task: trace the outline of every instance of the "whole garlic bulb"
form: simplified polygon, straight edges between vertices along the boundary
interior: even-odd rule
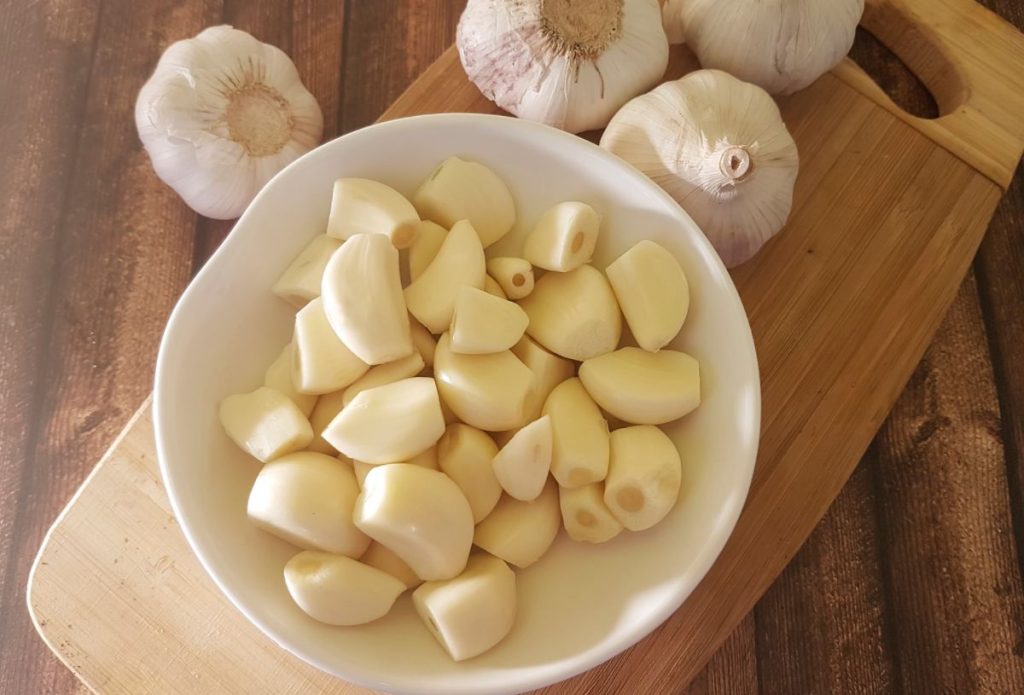
[[[716,70],[699,70],[630,101],[613,117],[599,143],[643,172],[669,193],[699,225],[729,268],[747,260],[784,225],[790,211],[798,164],[798,151],[772,98],[763,89]]]
[[[852,47],[856,28],[864,11],[864,0],[685,0],[674,2],[668,4],[680,6],[685,42],[695,53],[703,67],[723,70],[762,87],[772,94],[789,94],[804,88],[840,62]]]
[[[302,83],[294,65],[284,52],[228,25],[208,28],[193,38],[175,42],[162,54],[155,71],[140,91],[134,112],[139,135],[159,177],[179,194],[194,211],[212,218],[229,219],[240,215],[262,187],[282,168],[318,144],[323,130],[323,117],[317,102]]]
[[[457,45],[465,72],[483,94],[502,108],[522,118],[537,121],[572,132],[603,128],[616,110],[628,100],[650,88],[663,76],[668,60],[668,46],[662,25],[659,0],[469,0],[458,26]]]

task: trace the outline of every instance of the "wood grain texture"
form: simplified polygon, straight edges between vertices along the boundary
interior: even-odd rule
[[[693,682],[690,693],[796,692],[883,692],[913,687],[909,692],[937,692],[950,683],[974,683],[978,692],[1012,692],[999,687],[1017,685],[1023,640],[1013,643],[1014,630],[999,628],[1019,614],[1021,546],[1024,503],[1021,498],[1024,395],[1024,383],[1019,368],[1024,327],[1021,318],[1024,296],[1021,236],[1024,196],[1018,176],[1000,208],[978,258],[978,293],[968,292],[975,308],[956,313],[958,323],[978,314],[977,293],[982,299],[980,309],[986,323],[983,334],[991,350],[998,400],[996,413],[1002,412],[1003,465],[1008,471],[1000,483],[989,441],[966,426],[933,438],[931,450],[906,450],[877,443],[801,554],[759,605],[756,613],[748,616]],[[106,298],[91,306],[58,301],[50,287],[51,268],[70,266],[61,246],[63,203],[58,188],[69,189],[78,157],[67,147],[68,141],[78,142],[80,120],[91,91],[91,49],[117,37],[116,51],[124,50],[129,38],[97,33],[100,22],[99,2],[37,2],[28,9],[12,2],[16,12],[0,11],[0,58],[21,59],[25,68],[0,72],[0,150],[18,154],[17,166],[0,170],[0,190],[21,192],[0,202],[4,246],[0,254],[6,276],[0,290],[14,312],[4,327],[14,327],[0,337],[0,411],[5,416],[0,451],[0,536],[0,556],[8,570],[5,582],[13,578],[15,589],[9,591],[0,584],[0,645],[18,644],[16,651],[0,646],[0,692],[65,692],[74,689],[74,681],[54,663],[40,643],[29,638],[21,595],[24,570],[43,529],[52,517],[60,498],[92,465],[83,452],[74,451],[65,435],[61,461],[45,459],[39,472],[28,472],[35,463],[35,454],[34,413],[43,409],[42,391],[31,387],[36,375],[46,376],[46,382],[62,380],[49,372],[100,354],[81,347],[74,351],[51,348],[46,326],[48,318],[75,307],[81,324],[102,323],[116,310],[114,298]],[[311,0],[243,2],[207,3],[215,15],[208,23],[228,21],[270,39],[279,36],[280,45],[290,48],[305,82],[314,92],[328,117],[325,137],[370,122],[447,43],[439,26],[452,27],[461,2],[426,0],[386,3],[352,1],[348,3]],[[282,676],[287,692],[306,692],[323,684],[325,692],[352,692],[335,683],[325,684],[317,675],[274,661],[293,662],[257,634],[245,635],[244,629],[252,630],[211,590],[205,576],[206,590],[200,588],[198,606],[207,608],[210,618],[200,609],[182,617],[182,623],[201,615],[204,624],[222,626],[222,630],[202,633],[210,646],[235,654],[233,639],[242,650],[266,655],[268,672],[249,672],[247,683],[270,683]],[[981,572],[976,578],[932,572],[927,586],[932,598],[925,602],[915,596],[915,583],[886,569],[893,561],[885,550],[889,519],[882,513],[896,500],[914,493],[897,467],[917,464],[920,456],[925,456],[930,472],[943,477],[943,483],[929,486],[927,494],[913,495],[916,505],[898,514],[899,532],[911,540],[900,545],[900,567],[927,573],[955,547],[970,547],[978,539],[989,551],[976,557]],[[976,460],[984,464],[988,482],[979,493],[988,504],[991,495],[1005,494],[1014,525],[978,521],[977,508],[965,518],[946,509],[949,494],[956,496],[972,481],[951,477],[945,466],[973,470]],[[910,405],[898,404],[886,427],[901,432],[912,431],[911,419],[941,415],[959,423],[945,409],[961,407],[960,400],[972,400],[973,381],[944,379],[938,386],[941,397],[923,405],[913,386],[927,367],[927,361],[915,375],[906,397]],[[172,576],[183,584],[172,584],[168,597],[180,600],[197,575],[190,554],[168,571],[166,557],[176,557],[171,551],[148,557],[147,563],[129,549],[127,561],[114,554],[106,559],[128,565],[123,571],[103,575],[138,584]],[[837,152],[853,144],[853,149],[885,145],[884,137],[875,141],[869,132],[874,122],[846,118],[827,134],[803,131],[802,150]],[[145,393],[152,374],[142,366],[134,372],[98,360],[96,381],[85,380],[83,389],[109,378],[115,385],[112,394]],[[196,269],[231,228],[227,223],[210,224],[202,222],[194,239],[186,240]],[[426,89],[429,80],[420,80],[412,87],[432,110],[445,110],[473,93],[472,87],[458,83],[438,92]],[[131,403],[91,413],[99,433],[85,438],[86,452],[93,452],[101,435],[108,436],[119,425]],[[114,615],[128,618],[108,622],[109,635],[152,635],[145,617],[120,605]],[[159,511],[167,502],[156,499],[146,508],[158,522],[152,529],[171,550],[184,547],[180,535]],[[150,26],[146,33],[150,42],[178,39],[200,28],[182,30],[180,8],[155,30]],[[153,475],[144,471],[153,461],[144,461],[143,473],[135,471],[107,481],[142,487],[150,498],[163,494],[153,487]],[[972,359],[989,363],[985,340],[965,340],[944,328],[934,345],[941,346],[943,340],[970,347]],[[682,692],[678,668],[654,664],[658,687],[646,692]],[[825,176],[832,167],[858,163],[856,155],[830,163],[827,156],[805,161],[802,178]],[[157,676],[164,677],[159,668],[143,665],[133,676],[134,692],[159,692]],[[68,394],[75,393],[80,371],[62,377],[64,384],[57,390],[48,385],[50,410],[62,408]],[[191,657],[169,634],[162,635],[162,655],[179,670]],[[638,692],[629,680],[594,680],[587,685],[590,692]],[[929,612],[949,602],[971,618],[940,625]],[[1021,25],[1022,6],[1012,0],[988,0],[986,4]],[[70,549],[61,559],[73,564],[80,576],[94,576],[100,568]],[[894,615],[915,625],[915,638],[898,642],[893,636]],[[160,327],[147,322],[135,335],[138,346],[155,345]],[[226,681],[175,681],[184,690],[225,690]],[[136,19],[147,13],[147,7],[127,8],[128,2],[106,2],[102,14],[133,12]],[[874,66],[873,76],[893,65],[883,54],[858,54],[859,61]],[[157,279],[172,296],[184,286],[179,274],[163,275]],[[109,217],[105,211],[91,211],[81,201],[78,207],[90,225]],[[93,684],[103,691],[118,691],[115,676],[109,672]],[[833,190],[817,212],[842,203],[846,190]],[[108,149],[121,150],[120,156],[132,156],[133,143],[123,140],[107,143]],[[106,348],[135,356],[137,349],[115,339]],[[1017,583],[986,585],[990,579],[1011,577],[1013,563],[1017,563]],[[925,658],[955,662],[955,666],[928,671]],[[908,649],[915,656],[920,633],[925,655],[904,663],[901,657]],[[138,172],[151,192],[161,189],[150,172]],[[61,593],[52,604],[62,610],[70,609],[74,602]],[[427,70],[436,72],[453,68],[452,54],[444,54],[449,63],[438,63]],[[95,534],[100,530],[94,523],[74,528],[78,534]],[[972,649],[980,633],[983,644],[990,635],[994,635],[990,649]],[[8,93],[33,96],[34,102],[21,107],[23,99],[7,100]],[[995,627],[977,628],[975,615],[994,620]],[[145,45],[153,64],[162,45]],[[60,341],[80,338],[82,334],[65,331],[57,335]],[[144,25],[136,20],[116,25],[128,30]],[[28,239],[19,231],[26,228],[39,229],[39,234]],[[54,646],[75,653],[72,639]],[[33,196],[40,188],[53,194],[44,201]],[[70,248],[88,257],[90,247],[80,244]],[[895,325],[903,319],[897,311],[885,315]],[[864,627],[877,615],[877,635]],[[29,56],[16,48],[31,45],[38,54]],[[797,264],[789,270],[812,271],[814,265]],[[357,31],[348,21],[355,12],[361,22]],[[846,77],[865,90],[856,71]],[[94,204],[99,209],[110,205],[109,199],[101,197]],[[82,633],[66,628],[83,643],[88,640]],[[862,547],[855,539],[872,540],[874,546]],[[95,272],[98,261],[91,258],[88,272]],[[881,596],[871,589],[881,578]],[[119,79],[131,80],[128,69],[119,74]],[[92,233],[113,235],[114,227]],[[25,142],[20,138],[23,132],[36,134]],[[229,626],[236,624],[243,633],[235,635]],[[903,211],[910,216],[919,201]],[[890,579],[906,581],[902,586],[888,583]],[[83,399],[68,401],[81,409]],[[101,243],[97,253],[112,248]],[[59,363],[49,353],[64,355]],[[62,471],[57,481],[46,477]],[[48,106],[71,104],[64,110]],[[79,587],[64,585],[65,593]],[[937,515],[943,519],[940,525],[933,523]],[[77,94],[80,111],[73,108]],[[125,87],[133,95],[137,86]],[[809,426],[822,427],[832,423],[818,423]],[[841,590],[849,582],[854,590]],[[186,277],[190,266],[181,266]],[[943,637],[941,629],[954,633]],[[407,44],[417,47],[410,54]],[[365,54],[376,57],[364,62]],[[895,596],[904,596],[897,606]],[[815,248],[810,256],[821,256]],[[802,96],[792,98],[799,105]]]

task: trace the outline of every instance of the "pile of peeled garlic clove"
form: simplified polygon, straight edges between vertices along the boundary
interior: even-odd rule
[[[561,202],[540,215],[518,256],[487,257],[486,249],[514,228],[516,217],[513,195],[496,173],[480,164],[453,157],[442,163],[410,199],[383,183],[357,178],[336,181],[328,225],[286,269],[272,291],[297,309],[294,332],[254,391],[227,397],[220,404],[221,424],[234,443],[263,464],[249,495],[248,514],[255,526],[294,545],[298,551],[283,569],[284,585],[302,612],[323,623],[350,627],[383,618],[407,590],[424,625],[454,661],[472,658],[498,644],[514,627],[517,602],[516,573],[543,559],[563,527],[571,540],[595,544],[649,528],[664,519],[676,505],[681,485],[680,452],[660,426],[685,416],[700,404],[700,369],[694,357],[667,347],[682,329],[690,303],[687,279],[675,257],[654,241],[639,241],[601,271],[590,263],[599,242],[601,215],[584,202]],[[622,344],[626,327],[637,346]]]

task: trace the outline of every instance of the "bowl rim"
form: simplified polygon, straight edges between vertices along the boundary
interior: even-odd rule
[[[164,329],[156,362],[153,401],[153,425],[159,470],[174,516],[193,554],[221,592],[246,619],[279,646],[301,660],[329,674],[362,687],[413,695],[456,695],[460,693],[486,695],[526,692],[565,680],[604,663],[634,645],[671,617],[704,579],[733,532],[748,495],[755,467],[761,432],[761,395],[759,367],[748,317],[732,278],[704,234],[697,234],[696,243],[713,266],[712,272],[726,278],[723,288],[744,319],[743,360],[752,367],[751,444],[736,490],[740,501],[723,516],[718,535],[710,537],[690,568],[692,580],[682,584],[670,599],[625,630],[622,637],[614,642],[599,644],[575,657],[543,668],[525,668],[499,682],[474,684],[471,690],[461,686],[452,687],[438,681],[430,682],[411,676],[381,678],[358,671],[343,671],[303,653],[301,645],[248,611],[239,593],[232,589],[214,569],[183,509],[167,452],[164,421],[172,407],[161,385],[171,379],[168,354],[177,323],[181,322],[185,307],[206,277],[214,272],[214,260],[230,248],[231,232],[180,295]],[[309,158],[323,156],[323,151],[342,146],[342,141],[382,136],[392,132],[428,127],[433,124],[475,126],[514,129],[585,149],[609,162],[621,175],[650,191],[701,231],[689,215],[667,192],[630,164],[592,142],[547,125],[501,115],[465,113],[444,113],[409,116],[370,124],[318,145],[285,167],[263,187],[231,229],[243,227],[261,199],[274,187],[275,182]]]

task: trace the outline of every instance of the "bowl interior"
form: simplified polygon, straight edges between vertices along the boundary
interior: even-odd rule
[[[161,470],[179,521],[202,564],[235,605],[276,642],[314,665],[360,684],[392,692],[439,693],[519,692],[559,680],[604,661],[642,637],[674,611],[707,571],[735,524],[752,475],[759,427],[759,384],[755,354],[744,310],[726,271],[693,222],[669,197],[635,170],[586,141],[542,126],[496,116],[445,115],[411,118],[372,126],[324,145],[293,164],[266,187],[183,296],[169,323],[158,361],[155,418]],[[268,288],[306,243],[325,228],[333,180],[344,175],[378,179],[409,195],[442,159],[453,154],[483,162],[506,180],[516,199],[519,218],[514,232],[489,250],[489,255],[517,255],[525,232],[547,206],[574,198],[591,204],[605,217],[595,262],[600,268],[641,239],[654,239],[677,255],[689,279],[692,303],[685,327],[672,346],[695,355],[701,362],[703,403],[695,413],[667,429],[682,453],[684,470],[681,499],[663,523],[643,533],[625,533],[601,546],[574,544],[562,534],[542,561],[518,574],[520,608],[512,634],[492,651],[462,664],[452,663],[417,620],[407,593],[386,618],[359,628],[336,628],[316,623],[294,606],[283,584],[282,567],[296,549],[254,528],[245,518],[246,498],[260,465],[236,449],[219,427],[215,408],[224,396],[259,386],[264,370],[290,338],[294,311],[271,294]]]

